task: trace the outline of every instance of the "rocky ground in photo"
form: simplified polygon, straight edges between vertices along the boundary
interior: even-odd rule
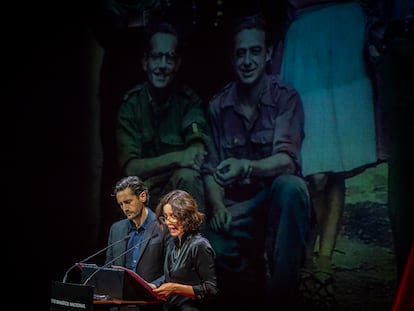
[[[396,269],[391,229],[388,213],[387,198],[387,164],[382,164],[374,168],[370,169],[359,175],[347,180],[346,189],[346,204],[343,217],[343,229],[338,239],[333,259],[334,267],[334,276],[336,280],[336,291],[337,305],[334,311],[387,311],[391,309],[397,287],[396,274]]]

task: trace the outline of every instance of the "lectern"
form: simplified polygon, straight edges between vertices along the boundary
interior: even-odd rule
[[[104,267],[100,267],[86,264],[80,266],[81,270],[81,284],[52,281],[50,305],[50,311],[89,311],[96,310],[100,307],[114,305],[134,305],[157,304],[162,300],[154,293],[149,285],[137,274],[131,270],[120,266]]]
[[[124,267],[118,266],[113,266],[109,268],[86,265],[82,267],[82,284],[93,286],[95,300],[108,300],[139,301],[143,303],[159,303],[159,299],[152,291],[151,287],[137,274],[133,271]]]

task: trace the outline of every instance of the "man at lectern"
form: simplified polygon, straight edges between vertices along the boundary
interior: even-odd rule
[[[111,264],[125,267],[135,272],[148,282],[157,282],[158,279],[162,278],[164,273],[163,269],[167,243],[171,237],[168,230],[162,230],[155,214],[148,206],[149,198],[149,194],[148,189],[140,178],[136,176],[127,176],[118,181],[115,186],[113,193],[126,218],[113,223],[110,228],[108,240],[108,245],[120,240],[124,237],[129,236],[123,243],[116,243],[107,250],[105,264]],[[157,305],[149,305],[144,308],[157,308]],[[133,309],[129,306],[124,306],[130,311],[139,309]],[[141,310],[142,306],[138,308]]]

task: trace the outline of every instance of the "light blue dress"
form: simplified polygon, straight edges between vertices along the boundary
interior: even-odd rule
[[[357,3],[351,2],[345,3],[327,4],[315,8],[303,10],[293,21],[289,27],[285,39],[280,72],[282,79],[296,88],[302,99],[305,116],[305,136],[302,147],[302,167],[304,176],[325,172],[348,172],[377,162],[373,94],[373,90],[371,81],[366,70],[363,55],[366,18],[362,9]]]

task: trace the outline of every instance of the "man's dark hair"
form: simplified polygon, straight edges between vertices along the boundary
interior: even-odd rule
[[[240,17],[234,20],[231,34],[233,39],[240,31],[241,31],[245,29],[257,29],[262,30],[265,32],[266,40],[266,45],[270,45],[270,38],[269,38],[267,25],[265,17],[261,13],[257,13],[257,14],[248,15]]]
[[[137,196],[139,196],[142,192],[146,192],[147,194],[147,200],[146,205],[148,205],[149,200],[149,196],[148,189],[145,185],[142,179],[137,176],[127,176],[118,181],[115,186],[113,192],[113,196],[116,196],[117,193],[123,191],[128,188],[131,189],[132,193]]]
[[[179,43],[180,41],[179,34],[175,27],[171,24],[166,22],[162,22],[154,24],[148,26],[146,33],[145,48],[144,52],[149,52],[150,48],[151,48],[150,44],[151,38],[154,34],[159,33],[165,33],[170,34],[176,37],[177,39],[178,44],[177,45],[177,49],[176,53],[179,53],[178,49],[180,45]]]

